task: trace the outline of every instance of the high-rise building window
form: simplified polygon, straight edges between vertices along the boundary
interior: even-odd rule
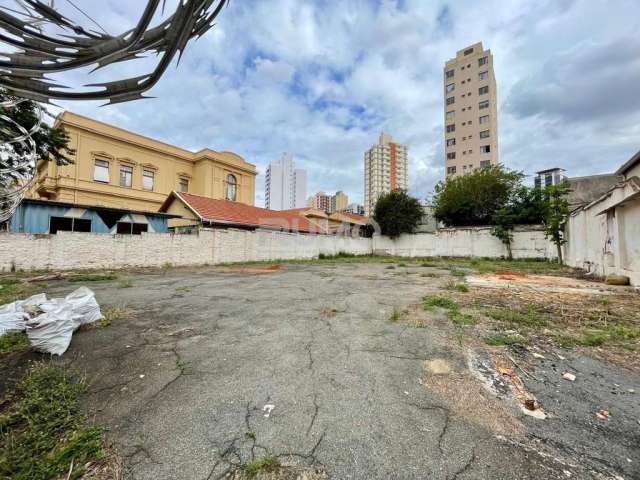
[[[446,100],[446,105],[451,105],[455,103],[455,97],[448,97]]]
[[[489,76],[488,71],[484,71],[479,73],[479,80],[485,80],[489,78]]]
[[[125,165],[121,165],[120,170],[120,186],[125,187],[132,187],[132,183],[133,167]]]
[[[446,128],[447,133],[450,133],[455,132],[455,124],[450,124],[452,125],[447,125]]]
[[[456,166],[450,166],[452,167],[447,167],[447,173],[448,175],[455,174],[456,172]]]
[[[479,95],[488,94],[489,90],[489,88],[488,86],[484,86],[479,88]]]
[[[449,93],[454,91],[455,89],[455,84],[453,83],[446,85],[446,92]]]
[[[446,119],[449,120],[453,120],[455,116],[455,111],[450,111],[446,113]]]
[[[483,168],[489,167],[491,164],[490,160],[483,160],[481,161],[480,162],[480,167]]]
[[[487,116],[482,116],[479,118],[479,122],[480,124],[484,124],[489,123],[489,115],[485,115]]]
[[[446,78],[449,79],[454,77],[454,70],[452,69],[447,71],[446,72]]]
[[[491,151],[490,145],[485,145],[480,147],[480,152],[483,153],[490,153]]]
[[[484,109],[489,108],[489,101],[487,100],[479,103],[479,109]]]
[[[146,190],[153,191],[154,187],[154,179],[155,175],[153,170],[144,169],[143,172],[143,189]]]
[[[446,144],[448,146],[452,146],[456,145],[456,141],[454,137],[453,139],[447,139]]]
[[[483,130],[485,131],[481,131],[479,135],[480,135],[480,138],[489,138],[490,135],[490,131],[488,130]]]
[[[478,65],[481,66],[486,65],[488,62],[488,57],[486,56],[478,59]]]
[[[456,158],[456,153],[454,152],[449,152],[451,153],[447,153],[447,158],[448,160],[452,160]]]
[[[109,172],[109,162],[105,160],[100,160],[96,159],[94,167],[94,181],[105,183],[109,183],[110,179]]]

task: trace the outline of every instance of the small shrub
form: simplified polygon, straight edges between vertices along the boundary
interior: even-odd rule
[[[407,267],[407,264],[405,263],[398,263],[398,267]]]
[[[437,278],[438,276],[437,274],[433,273],[423,273],[419,276],[424,277],[433,278]]]
[[[465,271],[454,268],[450,269],[450,274],[457,277],[463,277],[466,275]]]
[[[384,268],[388,269],[393,269],[397,268],[393,265],[390,265]]]
[[[393,322],[397,322],[400,320],[401,316],[399,309],[395,308],[394,309],[391,315],[390,316],[389,321]]]
[[[29,348],[29,343],[27,335],[23,332],[8,332],[1,336],[0,337],[0,355],[17,352],[24,351]]]

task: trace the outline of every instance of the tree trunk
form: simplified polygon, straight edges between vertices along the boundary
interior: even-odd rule
[[[562,249],[560,241],[556,243],[558,256],[558,261],[560,265],[563,265]]]
[[[508,256],[508,260],[513,260],[512,250],[510,241],[509,243],[506,243],[506,245]]]

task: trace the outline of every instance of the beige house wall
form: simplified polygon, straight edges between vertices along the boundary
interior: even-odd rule
[[[497,88],[493,65],[493,57],[490,50],[484,50],[483,45],[479,42],[457,52],[456,57],[446,62],[443,71],[445,154],[445,172],[447,176],[467,173],[481,166],[481,162],[488,161],[492,164],[499,164],[498,145]],[[491,153],[481,153],[480,147],[490,145]],[[489,108],[479,109],[480,102],[489,100]],[[489,123],[480,124],[480,117],[489,116]],[[489,138],[480,138],[480,132],[489,130]],[[483,87],[488,87],[488,93],[480,95],[479,90]],[[455,132],[447,132],[447,126],[455,125]],[[447,140],[455,139],[456,145],[447,146]],[[456,102],[447,106],[447,98],[454,98]],[[487,72],[487,79],[480,80],[481,72]],[[479,65],[479,60],[486,57],[487,61],[485,65]],[[447,92],[447,85],[454,85],[454,91]],[[447,78],[448,71],[453,71],[453,78]],[[447,112],[453,112],[453,118],[447,118]],[[455,159],[449,159],[447,154],[455,154]],[[455,167],[455,173],[450,172]]]
[[[75,149],[74,164],[59,167],[53,162],[43,162],[39,165],[37,182],[29,194],[29,198],[41,198],[73,203],[152,211],[156,211],[170,192],[178,189],[179,178],[186,178],[189,182],[189,192],[212,198],[225,198],[226,179],[229,174],[235,175],[237,182],[237,201],[254,206],[256,168],[237,154],[203,149],[196,153],[155,140],[70,112],[65,112],[56,119],[56,125],[64,127],[70,136],[70,147]],[[103,183],[94,180],[95,160],[109,161],[109,183]],[[120,169],[123,165],[131,167],[133,171],[131,187],[120,186]],[[143,170],[154,171],[154,184],[152,192],[143,188]]]

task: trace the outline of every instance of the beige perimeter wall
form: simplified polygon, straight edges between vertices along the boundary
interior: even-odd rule
[[[204,230],[194,235],[144,233],[138,236],[61,232],[55,235],[37,235],[6,233],[0,234],[0,271],[42,269],[60,270],[77,269],[114,269],[132,267],[156,267],[165,265],[186,266],[251,261],[264,261],[284,259],[312,259],[321,254],[330,255],[342,252],[364,255],[372,253],[405,256],[467,256],[500,257],[506,254],[504,247],[490,232],[490,228],[443,229],[433,234],[406,235],[394,240],[384,237],[370,239],[320,235],[316,236],[264,231],[222,230]],[[518,258],[552,258],[554,250],[538,227],[514,232],[513,255]]]

